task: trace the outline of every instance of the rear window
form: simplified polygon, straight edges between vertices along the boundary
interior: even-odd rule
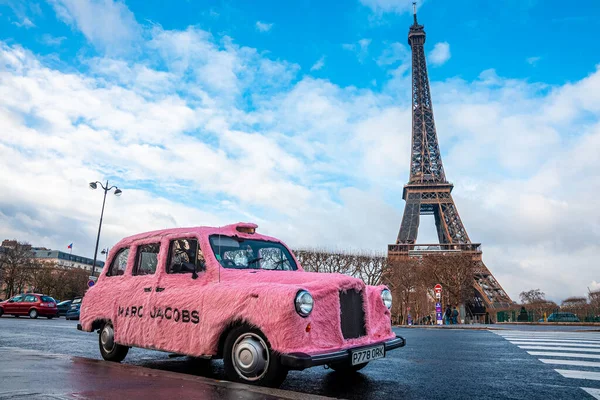
[[[81,300],[81,298],[76,298],[78,299],[74,299],[72,302],[72,304],[76,304],[81,303],[82,298]]]
[[[55,301],[52,297],[46,296],[41,296],[41,301],[44,302],[55,302]]]

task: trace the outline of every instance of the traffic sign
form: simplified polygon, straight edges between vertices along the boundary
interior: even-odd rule
[[[436,299],[440,299],[441,297],[441,292],[436,292],[435,295]]]
[[[440,294],[442,290],[442,286],[440,284],[437,284],[434,286],[434,290],[436,293],[440,292]]]
[[[94,280],[90,279],[87,284],[89,288],[90,287],[91,288],[95,284]]]

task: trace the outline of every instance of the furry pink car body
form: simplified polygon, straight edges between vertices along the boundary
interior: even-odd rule
[[[339,362],[350,356],[349,350],[376,344],[384,345],[386,351],[403,346],[405,341],[392,333],[389,310],[381,299],[386,286],[367,286],[360,280],[346,275],[305,272],[289,249],[277,239],[256,233],[254,224],[240,223],[219,228],[202,227],[170,229],[145,233],[125,238],[114,246],[96,285],[88,290],[82,302],[79,329],[90,332],[100,328],[108,322],[113,326],[108,339],[121,346],[149,348],[197,357],[216,358],[223,356],[225,339],[234,327],[244,325],[259,332],[253,341],[264,339],[273,355],[267,362],[277,357],[278,369],[301,369],[315,365]],[[300,291],[308,291],[314,302],[309,315],[301,316],[294,303]],[[247,254],[256,254],[255,260]]]

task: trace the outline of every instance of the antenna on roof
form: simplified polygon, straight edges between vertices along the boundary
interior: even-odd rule
[[[414,20],[414,24],[417,25],[417,17],[416,13],[417,13],[416,1],[412,3],[413,7],[413,14]]]

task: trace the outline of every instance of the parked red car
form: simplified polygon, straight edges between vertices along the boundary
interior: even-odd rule
[[[49,319],[59,316],[57,306],[55,300],[51,297],[40,294],[27,293],[18,295],[6,301],[0,303],[0,316],[7,314],[14,315],[15,317],[28,315],[30,318],[34,319],[40,316],[46,317]]]

